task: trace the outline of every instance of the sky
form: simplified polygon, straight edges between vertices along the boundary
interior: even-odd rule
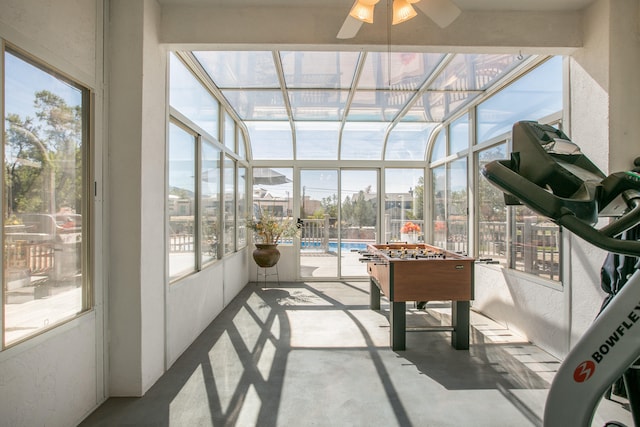
[[[305,196],[318,201],[337,193],[338,183],[338,171],[334,169],[301,169],[301,175],[300,190],[305,192]],[[351,197],[362,190],[366,191],[368,186],[372,186],[372,192],[377,192],[377,175],[376,170],[346,170],[342,171],[341,181],[342,187],[341,195],[343,200],[347,196]],[[386,169],[386,193],[403,193],[415,188],[419,178],[425,169],[417,168],[415,169]],[[275,186],[259,185],[277,197],[287,197],[287,193],[293,198],[293,182]],[[273,168],[273,170],[284,175],[293,181],[293,168]]]
[[[66,82],[53,76],[26,62],[18,57],[7,51],[4,56],[5,78],[5,115],[11,113],[15,113],[21,116],[22,118],[29,117],[35,118],[34,100],[36,91],[48,90],[63,98],[69,106],[77,106],[81,105],[82,99],[82,92],[77,88],[72,86]]]

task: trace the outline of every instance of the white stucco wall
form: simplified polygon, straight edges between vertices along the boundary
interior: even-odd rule
[[[102,28],[103,2],[99,0],[3,0],[0,4],[0,34],[11,42],[26,49],[31,53],[93,88],[98,87],[97,75],[101,75],[101,70],[97,70],[97,64],[101,65],[102,41],[102,34],[97,32],[97,28]]]
[[[475,270],[475,298],[472,304],[472,308],[503,324],[527,340],[535,343],[557,357],[562,357],[567,351],[567,335],[568,327],[565,304],[565,292],[559,285],[535,279],[525,274],[493,265],[477,264]]]
[[[297,280],[298,276],[298,265],[296,248],[291,245],[279,245],[278,249],[281,255],[277,265],[277,278],[275,275],[275,268],[266,269],[267,276],[266,278],[267,282],[276,282],[278,279],[282,282],[289,282]],[[258,268],[252,256],[255,246],[251,244],[248,252],[249,264],[248,272],[250,281],[255,282],[258,276],[261,284],[265,281],[264,270]]]
[[[83,419],[97,404],[96,348],[95,312],[91,312],[68,324],[60,327],[51,333],[3,352],[0,357],[0,426],[58,426],[63,427],[75,425]]]
[[[640,2],[636,0],[624,0],[611,3],[610,19],[614,24],[611,31],[609,56],[610,60],[612,77],[609,84],[610,106],[610,125],[609,129],[610,145],[609,167],[611,171],[623,170],[631,167],[633,159],[640,156],[640,127],[639,123],[640,113],[640,72],[640,7]]]
[[[141,298],[142,378],[142,390],[148,390],[165,371],[165,305],[166,279],[165,269],[159,267],[164,265],[166,235],[160,231],[166,228],[165,210],[166,206],[165,187],[166,151],[167,91],[167,52],[159,43],[159,29],[161,10],[156,0],[145,0],[143,18],[143,41],[142,52],[137,52],[142,58],[142,94],[141,115],[142,119],[140,177],[141,200],[140,209],[140,238],[141,242],[140,265]],[[126,1],[126,8],[131,7],[130,1]]]
[[[94,254],[95,275],[92,281],[95,288],[95,308],[71,321],[36,337],[0,352],[0,424],[10,426],[64,426],[77,425],[104,397],[102,370],[103,326],[103,312],[102,251],[98,250]],[[103,4],[102,0],[3,0],[0,4],[0,35],[4,40],[34,56],[94,91],[96,105],[103,102],[102,46]],[[102,218],[102,160],[103,134],[102,108],[96,107],[94,123],[94,173],[100,190],[93,204],[94,218]],[[93,235],[98,249],[102,244],[102,232]]]
[[[167,367],[171,366],[184,351],[244,287],[248,281],[247,249],[245,248],[220,260],[201,271],[186,277],[169,286],[167,297]]]
[[[249,281],[249,265],[248,249],[246,248],[224,258],[224,306],[228,305]]]
[[[220,260],[214,265],[198,273],[187,277],[169,286],[167,305],[167,359],[168,365],[172,365],[176,360],[207,326],[224,308],[224,287],[223,279],[224,264]]]
[[[143,171],[163,182],[163,174],[158,174],[156,169],[163,170],[164,166],[157,152],[164,152],[163,133],[159,135],[154,149],[146,137],[154,121],[156,127],[164,129],[164,99],[160,98],[160,105],[146,105],[147,91],[157,90],[164,93],[164,84],[152,89],[157,77],[147,62],[156,63],[144,49],[152,49],[153,23],[146,20],[145,16],[152,15],[149,2],[111,1],[109,13],[109,129],[109,228],[110,232],[109,311],[109,326],[110,334],[109,357],[110,373],[109,384],[110,394],[116,396],[142,395],[152,380],[159,377],[163,371],[163,358],[164,346],[159,332],[164,328],[163,312],[164,274],[159,275],[155,285],[144,281],[148,266],[143,261],[151,262],[149,255],[144,252],[148,247],[153,255],[157,251],[149,243],[158,241],[146,233],[147,227],[154,227],[162,242],[164,226],[159,220],[165,214],[162,204],[155,213],[146,208],[145,203],[152,207],[154,199],[163,199],[164,190],[160,186],[160,194],[144,194]],[[154,259],[155,270],[164,271],[164,256]],[[148,70],[149,83],[143,83],[143,77]]]
[[[335,36],[343,23],[346,11],[342,8],[304,5],[300,7],[264,6],[258,4],[221,7],[203,2],[196,6],[185,6],[181,4],[167,5],[163,7],[162,37],[164,42],[188,45],[213,43],[220,44],[258,45],[327,46],[338,44],[344,49],[358,49],[363,45],[375,45],[385,47],[388,43],[385,20],[377,20],[374,24],[361,27],[357,39],[337,40]],[[551,52],[567,51],[567,48],[580,46],[581,39],[580,23],[582,18],[579,12],[547,12],[489,11],[465,10],[453,23],[444,29],[431,25],[425,25],[424,16],[393,27],[393,42],[409,46],[426,46],[437,51],[466,50],[471,49],[495,52],[499,48],[544,48]]]

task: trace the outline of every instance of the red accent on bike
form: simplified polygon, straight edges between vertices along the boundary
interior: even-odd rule
[[[596,367],[595,363],[591,360],[587,360],[578,365],[574,371],[573,377],[576,382],[581,383],[586,381],[594,374]]]

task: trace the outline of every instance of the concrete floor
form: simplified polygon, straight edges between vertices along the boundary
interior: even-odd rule
[[[249,284],[151,389],[141,398],[111,398],[86,419],[80,426],[454,426],[540,426],[547,390],[559,363],[556,359],[483,316],[471,312],[471,350],[455,350],[450,345],[450,332],[407,332],[407,351],[394,352],[389,347],[388,305],[383,300],[381,312],[369,310],[368,282],[306,282],[268,285],[273,287]],[[449,303],[430,302],[425,312],[410,308],[407,317],[407,327],[449,324]],[[616,419],[632,426],[629,414],[620,403],[603,401],[594,419],[593,426],[602,426],[605,420]]]

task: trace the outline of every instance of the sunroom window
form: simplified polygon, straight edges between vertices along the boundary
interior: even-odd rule
[[[3,291],[0,296],[2,315],[0,319],[2,338],[0,349],[14,344],[71,319],[92,306],[91,291],[87,274],[88,246],[88,192],[89,186],[88,143],[89,91],[72,80],[62,76],[41,62],[6,47],[3,53],[4,105],[4,144],[3,239],[4,263],[2,271]]]
[[[248,245],[245,223],[248,202],[247,175],[248,171],[245,133],[229,110],[222,108],[211,90],[187,65],[189,61],[173,53],[169,55],[170,71],[170,84],[169,99],[171,112],[167,146],[167,253],[169,281],[174,282],[185,276],[207,267],[222,257],[232,254]]]
[[[482,178],[479,172],[483,165],[492,160],[507,158],[509,151],[507,145],[511,137],[511,128],[514,122],[521,120],[535,120],[550,123],[559,123],[561,119],[563,99],[562,58],[555,56],[477,106],[477,142],[481,145],[477,149],[478,203],[478,238],[479,256],[493,259],[511,268],[544,278],[557,281],[561,279],[559,270],[561,239],[560,228],[548,219],[524,207],[506,207],[501,193]]]

